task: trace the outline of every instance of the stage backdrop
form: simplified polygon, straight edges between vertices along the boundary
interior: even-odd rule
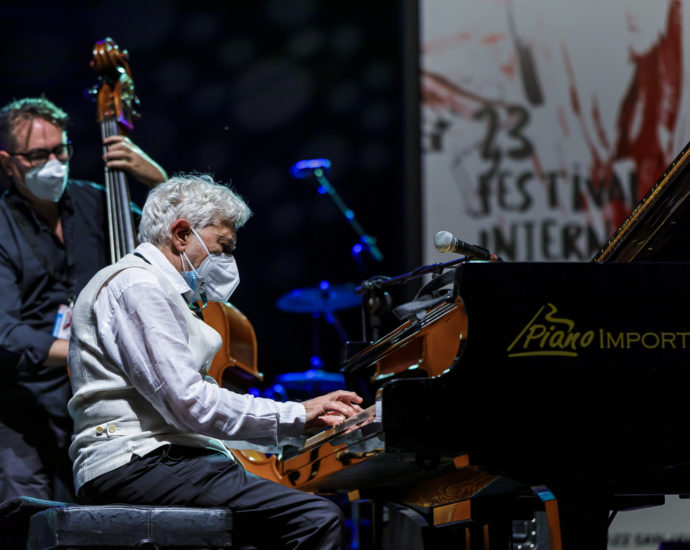
[[[421,56],[423,245],[425,262],[451,259],[435,252],[432,239],[438,230],[448,230],[463,240],[485,246],[508,261],[590,260],[690,138],[687,69],[690,57],[684,34],[690,15],[690,3],[673,0],[656,1],[636,0],[582,0],[575,2],[564,0],[425,0],[420,3]]]

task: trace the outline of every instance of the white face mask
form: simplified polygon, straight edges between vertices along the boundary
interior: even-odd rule
[[[195,291],[195,299],[201,299],[203,303],[205,298],[209,301],[221,302],[227,301],[239,284],[239,275],[235,259],[231,254],[211,254],[203,241],[192,227],[192,231],[208,255],[202,262],[200,266],[195,270],[184,251],[183,255],[192,271],[183,271],[182,274],[191,289]]]
[[[25,183],[30,192],[38,198],[47,201],[58,202],[63,194],[68,178],[68,163],[63,163],[56,159],[52,159],[41,166],[35,167],[27,171],[25,175]]]

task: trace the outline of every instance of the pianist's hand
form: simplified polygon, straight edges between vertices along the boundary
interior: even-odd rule
[[[305,433],[315,432],[330,426],[336,425],[348,418],[362,411],[359,404],[364,400],[354,392],[339,390],[334,392],[305,401],[301,404],[305,407],[306,412]]]

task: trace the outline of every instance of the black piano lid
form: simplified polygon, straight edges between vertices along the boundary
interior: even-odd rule
[[[626,219],[612,235],[605,246],[594,256],[593,261],[601,263],[608,262],[653,261],[690,261],[690,247],[687,242],[690,237],[690,207],[688,199],[690,192],[690,143],[688,143],[667,168],[663,174],[640,201]]]

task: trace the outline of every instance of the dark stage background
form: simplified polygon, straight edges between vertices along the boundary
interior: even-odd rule
[[[375,274],[395,275],[415,268],[421,255],[413,237],[418,230],[417,171],[415,126],[418,107],[406,108],[415,93],[417,63],[413,3],[396,0],[353,2],[305,0],[195,3],[175,1],[65,3],[40,1],[1,10],[3,34],[0,101],[44,93],[71,115],[70,136],[76,146],[70,174],[103,183],[99,131],[94,121],[95,107],[83,93],[97,82],[89,63],[94,42],[109,36],[128,52],[142,116],[130,137],[170,172],[199,171],[212,173],[218,181],[229,182],[246,198],[255,215],[239,233],[237,259],[242,281],[232,301],[250,318],[258,336],[260,369],[268,375],[309,369],[314,323],[310,314],[287,313],[276,308],[277,299],[294,288],[315,286],[324,279],[334,284],[357,283]],[[349,253],[358,237],[327,195],[319,194],[315,179],[295,180],[288,171],[296,160],[326,156],[334,163],[329,179],[368,233],[376,237],[385,261],[360,266]],[[337,370],[341,342],[334,328],[321,320],[318,324],[322,357],[328,370]],[[356,308],[336,312],[350,338],[360,339],[360,311]],[[141,204],[146,194],[135,186],[132,197]]]

